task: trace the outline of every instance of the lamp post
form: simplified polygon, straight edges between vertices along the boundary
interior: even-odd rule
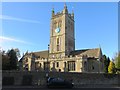
[[[47,64],[47,68],[48,70],[47,71],[49,72],[49,68],[48,64],[49,58],[49,43],[48,46],[48,55]]]
[[[48,45],[48,54],[47,63],[47,67],[46,78],[50,77],[49,76],[48,74],[49,70],[48,64],[49,56],[49,43]]]

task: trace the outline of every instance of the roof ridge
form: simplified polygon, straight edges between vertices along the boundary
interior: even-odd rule
[[[80,50],[76,50],[74,51],[86,50],[91,50],[89,49],[78,49]]]
[[[93,49],[101,49],[99,48],[90,48]]]
[[[32,53],[36,53],[48,51],[49,50],[45,50],[43,51],[36,51]]]

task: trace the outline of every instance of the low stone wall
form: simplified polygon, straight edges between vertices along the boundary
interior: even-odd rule
[[[66,73],[60,72],[49,72],[49,76],[52,77],[59,77],[67,80],[71,80],[74,83],[75,87],[102,87],[117,86],[117,87],[120,86],[120,73],[119,75],[117,74],[112,75],[112,74],[95,73],[76,73],[64,72]],[[26,84],[23,84],[27,82],[28,84],[25,85],[30,85],[36,86],[39,85],[39,86],[44,87],[46,86],[46,73],[44,72],[38,72],[34,71],[36,72],[18,71],[3,71],[2,73],[2,77],[4,84],[5,82],[5,78],[8,77],[14,77],[14,83],[10,85],[22,86],[20,85],[24,85]]]

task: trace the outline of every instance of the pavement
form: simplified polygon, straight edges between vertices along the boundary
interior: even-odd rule
[[[45,86],[41,86],[43,87],[39,86],[4,86],[3,85],[2,90],[53,90],[48,88]],[[90,90],[90,89],[94,90],[98,89],[96,90],[105,90],[103,89],[108,90],[106,89],[111,90],[120,90],[120,87],[81,87],[77,88],[73,87],[72,89],[62,88],[63,89],[55,88],[53,89],[56,90],[75,90],[73,89],[78,90]]]
[[[42,88],[2,88],[2,90],[91,90],[89,89],[96,90],[120,90],[120,88],[79,88],[67,89],[61,88],[63,89],[56,88],[58,89],[54,89]]]

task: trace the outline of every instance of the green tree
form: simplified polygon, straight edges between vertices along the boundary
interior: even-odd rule
[[[116,68],[120,69],[120,51],[115,57],[115,64]]]
[[[21,51],[17,48],[14,49],[14,50],[16,53],[17,58],[20,58],[21,57],[20,52]]]
[[[2,53],[2,70],[8,70],[8,69],[10,65],[9,61],[9,57],[6,55]]]
[[[18,59],[16,53],[14,49],[11,49],[8,53],[9,61],[10,65],[9,69],[12,70],[16,70],[17,69],[17,65]]]
[[[114,61],[110,61],[108,68],[108,73],[113,74],[115,73],[115,64],[112,62]]]
[[[115,61],[115,67],[117,71],[117,73],[120,73],[120,52],[118,53],[117,53],[114,59]]]
[[[12,50],[8,50],[7,53],[3,52],[1,52],[2,54],[2,70],[14,70],[18,69],[18,58],[20,55],[19,49],[10,49]]]
[[[104,62],[104,72],[107,73],[108,73],[108,68],[110,61],[109,57],[105,56],[107,55],[102,55],[104,56],[102,57]]]

